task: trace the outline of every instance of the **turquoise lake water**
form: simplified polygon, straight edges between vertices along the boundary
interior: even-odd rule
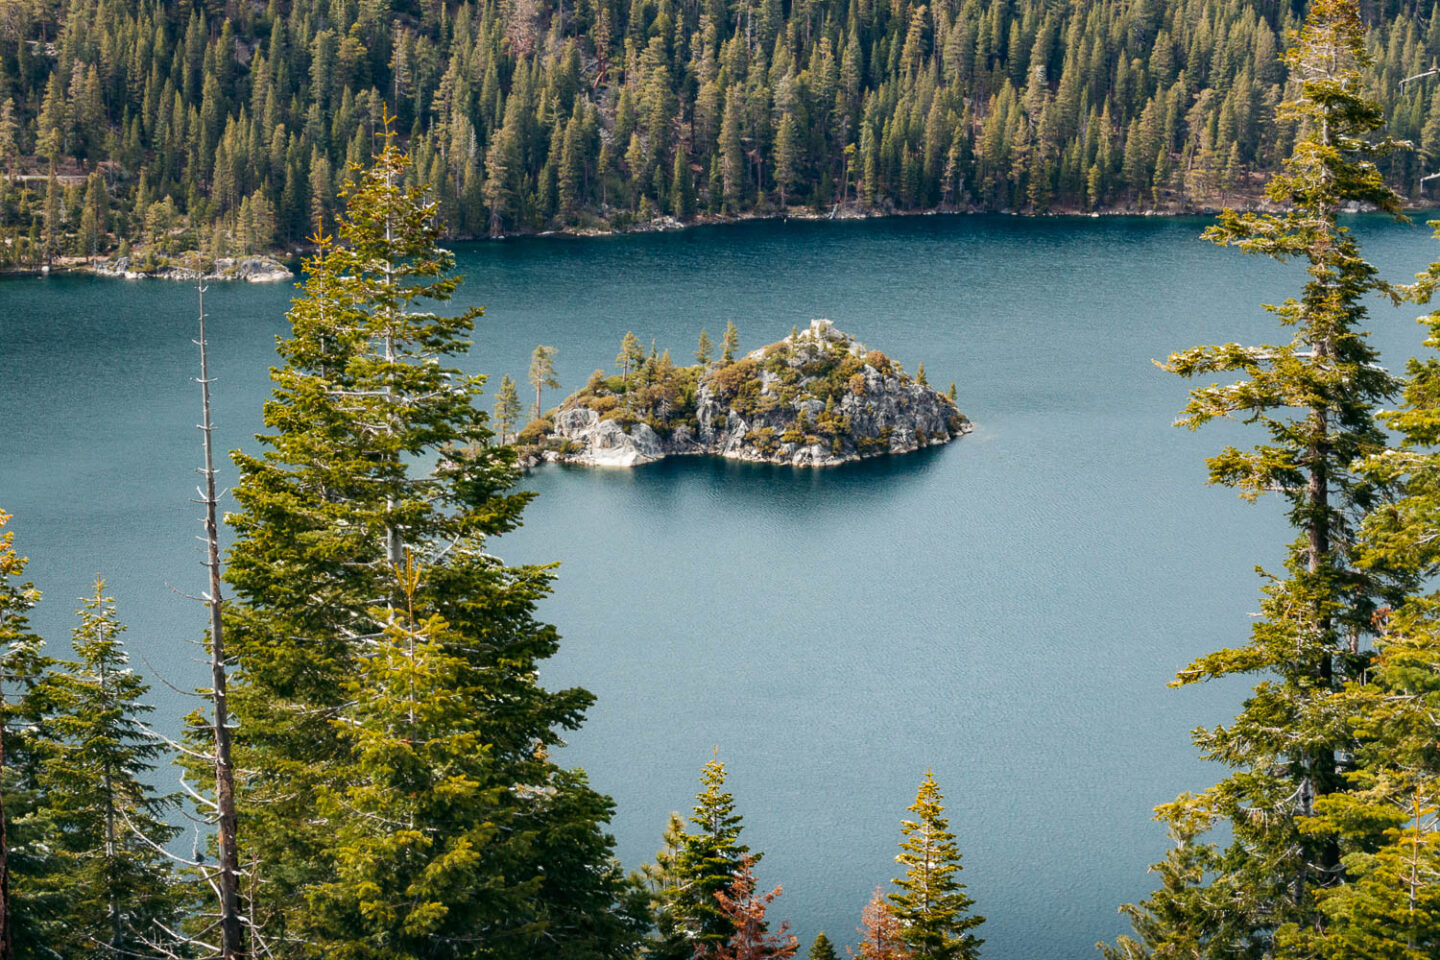
[[[555,595],[542,609],[566,640],[543,676],[552,685],[584,684],[600,698],[565,755],[617,801],[617,849],[629,867],[654,854],[668,811],[689,808],[700,768],[719,748],[765,883],[785,886],[773,915],[791,918],[806,947],[818,929],[849,943],[871,890],[893,876],[900,821],[927,767],[945,791],[990,960],[1078,960],[1125,928],[1115,906],[1144,896],[1165,841],[1150,808],[1216,778],[1189,745],[1189,729],[1233,714],[1244,684],[1169,691],[1164,684],[1193,655],[1243,640],[1257,597],[1256,563],[1278,564],[1287,536],[1276,505],[1249,506],[1204,483],[1203,457],[1248,434],[1229,426],[1194,434],[1170,427],[1187,388],[1150,362],[1194,343],[1276,339],[1261,303],[1290,295],[1298,273],[1199,242],[1200,220],[923,218],[847,223],[762,223],[605,240],[539,239],[461,246],[462,302],[487,305],[467,368],[520,380],[536,343],[554,344],[565,389],[611,362],[627,329],[687,359],[702,326],[716,339],[732,318],[749,350],[822,316],[944,387],[953,379],[976,432],[943,449],[817,473],[705,460],[670,461],[627,472],[544,466],[525,480],[539,494],[523,529],[494,544],[509,561],[562,561]],[[0,499],[46,600],[35,623],[63,646],[72,608],[97,571],[107,576],[141,669],[183,688],[202,684],[203,610],[183,598],[203,587],[194,469],[200,462],[193,289],[166,283],[58,277],[0,280]],[[209,296],[220,444],[251,449],[291,287],[212,284]],[[1365,220],[1359,229],[1375,262],[1406,277],[1437,253],[1426,229]],[[1392,368],[1421,347],[1415,308],[1378,308],[1372,326]],[[155,682],[163,726],[195,705]]]

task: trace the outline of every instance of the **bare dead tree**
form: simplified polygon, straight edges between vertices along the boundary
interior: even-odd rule
[[[213,429],[204,304],[203,296],[206,289],[202,280],[196,283],[199,301],[199,337],[196,342],[200,350],[203,421],[199,428],[203,435],[204,467],[199,471],[205,479],[200,501],[205,506],[205,537],[208,553],[209,588],[205,600],[210,612],[210,661],[212,678],[213,752],[215,779],[218,855],[218,870],[213,882],[219,897],[220,957],[224,960],[237,960],[244,956],[238,890],[237,822],[227,698],[227,677],[222,614],[221,572],[218,534],[216,476],[213,461]]]

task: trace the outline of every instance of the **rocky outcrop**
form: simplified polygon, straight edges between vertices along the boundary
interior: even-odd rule
[[[187,281],[204,280],[237,280],[257,283],[293,280],[293,273],[281,263],[273,258],[261,256],[250,256],[239,258],[219,258],[213,261],[209,270],[204,272],[185,264],[183,257],[177,260],[163,262],[153,268],[145,269],[128,257],[122,257],[109,261],[102,261],[94,265],[93,271],[99,275],[131,279],[163,279]]]
[[[817,320],[807,330],[732,362],[652,373],[650,386],[616,395],[605,380],[596,380],[551,415],[552,428],[540,454],[544,459],[592,465],[630,467],[677,455],[714,455],[739,460],[809,467],[832,466],[873,456],[902,454],[956,439],[972,429],[951,398],[905,374],[898,364],[835,329],[829,321]],[[638,416],[637,405],[658,402],[669,414]],[[665,401],[674,394],[679,403]]]

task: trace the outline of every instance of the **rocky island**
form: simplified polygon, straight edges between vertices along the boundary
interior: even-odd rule
[[[905,453],[958,439],[972,428],[951,396],[927,385],[922,363],[912,378],[897,362],[840,331],[828,320],[813,320],[807,329],[734,360],[729,346],[719,360],[708,360],[708,340],[702,339],[698,365],[676,367],[667,355],[622,352],[622,374],[610,376],[597,369],[586,386],[520,432],[518,440],[526,460],[629,467],[676,455],[711,455],[746,461],[813,467],[836,465],[869,457]]]
[[[228,257],[202,261],[196,254],[189,257],[165,258],[135,258],[123,256],[97,262],[90,269],[98,275],[130,279],[164,279],[185,281],[206,280],[234,280],[255,283],[281,282],[294,279],[294,275],[288,267],[272,257],[255,255],[232,258]]]

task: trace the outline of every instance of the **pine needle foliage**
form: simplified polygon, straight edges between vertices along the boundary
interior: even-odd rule
[[[228,576],[237,598],[227,609],[227,634],[240,666],[232,698],[237,724],[237,764],[248,773],[241,791],[242,861],[255,863],[255,913],[279,956],[309,956],[320,941],[335,955],[527,957],[539,949],[556,958],[609,957],[634,939],[610,837],[600,829],[613,809],[578,773],[559,769],[548,757],[564,732],[578,727],[593,697],[582,689],[547,691],[537,683],[538,664],[558,649],[558,633],[533,617],[554,576],[549,566],[508,567],[486,551],[487,539],[517,527],[530,494],[515,492],[514,451],[495,444],[479,400],[483,379],[456,368],[479,309],[435,313],[457,288],[451,253],[438,245],[437,207],[422,187],[407,185],[412,165],[389,136],[371,166],[353,171],[335,238],[319,237],[302,292],[289,313],[292,335],[282,340],[260,456],[234,455],[241,471]],[[503,843],[465,815],[422,843],[392,837],[373,851],[446,916],[394,907],[396,886],[375,893],[375,909],[401,910],[354,924],[372,901],[360,884],[364,828],[353,811],[384,804],[374,791],[388,778],[438,792],[393,800],[413,807],[405,817],[437,816],[447,791],[469,791],[466,808],[505,828]],[[397,745],[388,704],[356,686],[357,678],[391,692],[408,676],[441,707],[467,703],[466,715],[433,717],[437,753],[382,772],[411,749]],[[409,551],[427,571],[412,600],[426,629],[417,635],[398,614],[411,602],[395,573]],[[476,768],[418,770],[462,744],[477,744]],[[454,856],[439,875],[412,873],[419,853]],[[443,875],[487,879],[466,896],[444,889]],[[418,660],[398,659],[397,647],[413,640]],[[315,801],[323,796],[331,815],[315,816]],[[440,689],[454,681],[453,702]]]
[[[916,800],[908,809],[916,815],[915,821],[902,821],[903,838],[895,861],[905,868],[905,876],[893,880],[897,890],[888,897],[903,940],[915,960],[974,960],[983,941],[970,932],[983,923],[985,918],[972,913],[973,902],[956,876],[961,870],[961,854],[944,812],[943,796],[930,770],[918,787]]]
[[[57,900],[66,903],[64,941],[51,944],[65,956],[129,956],[153,953],[157,943],[170,943],[184,898],[162,847],[180,832],[173,824],[177,798],[157,793],[153,785],[159,766],[169,759],[169,749],[150,732],[145,717],[154,709],[143,702],[149,686],[131,668],[120,635],[126,628],[116,619],[114,599],[105,594],[103,580],[97,579],[93,593],[84,599],[73,638],[74,661],[61,662],[53,677],[54,733],[57,743],[39,778],[45,817],[52,825],[58,862],[46,885]]]
[[[0,510],[0,858],[0,953],[16,956],[43,956],[54,939],[63,938],[66,906],[49,884],[59,865],[51,844],[55,829],[44,814],[41,778],[57,747],[50,726],[53,714],[52,658],[44,651],[44,641],[31,630],[28,617],[42,597],[31,581],[22,580],[29,560],[14,548],[14,531],[5,529],[12,516]]]
[[[1321,892],[1319,906],[1325,922],[1318,930],[1295,930],[1296,949],[1327,959],[1364,955],[1393,960],[1415,960],[1440,954],[1440,834],[1435,817],[1440,800],[1440,749],[1434,719],[1440,707],[1440,596],[1432,590],[1408,596],[1395,610],[1383,609],[1377,614],[1376,655],[1365,676],[1349,683],[1339,705],[1361,744],[1346,775],[1346,789],[1317,800],[1315,816],[1302,823],[1305,830],[1321,836],[1381,838],[1352,849],[1343,860],[1349,883]],[[1440,567],[1440,550],[1433,535],[1440,506],[1440,318],[1440,311],[1420,320],[1427,327],[1426,356],[1410,360],[1402,407],[1381,417],[1403,442],[1368,459],[1363,467],[1376,483],[1399,485],[1401,497],[1366,516],[1361,543],[1362,561],[1368,566],[1399,571],[1421,585],[1431,584]],[[1416,303],[1430,302],[1440,281],[1439,262],[1403,292]]]
[[[764,854],[752,852],[741,840],[743,817],[735,810],[734,796],[724,789],[727,772],[724,764],[716,758],[705,765],[701,777],[702,788],[695,801],[689,822],[696,830],[692,833],[685,832],[678,817],[672,817],[665,836],[666,843],[652,872],[659,888],[653,896],[657,935],[648,946],[646,955],[657,960],[690,960],[697,952],[726,944],[736,932],[734,919],[721,908],[715,894],[725,891],[747,862],[757,863]]]
[[[1366,338],[1366,299],[1373,294],[1399,295],[1362,256],[1355,237],[1337,219],[1345,205],[1360,202],[1394,213],[1399,199],[1385,184],[1375,161],[1400,146],[1390,139],[1369,139],[1384,121],[1381,111],[1362,91],[1362,69],[1366,66],[1365,29],[1355,0],[1316,0],[1286,59],[1297,95],[1280,107],[1280,118],[1298,129],[1293,150],[1267,192],[1283,213],[1224,213],[1206,238],[1250,254],[1305,262],[1308,276],[1301,295],[1269,309],[1291,335],[1287,342],[1253,347],[1229,344],[1198,347],[1172,355],[1163,368],[1187,378],[1229,376],[1235,382],[1196,388],[1178,423],[1193,430],[1222,417],[1257,425],[1268,438],[1247,451],[1232,446],[1208,461],[1210,482],[1234,488],[1248,501],[1276,492],[1286,500],[1297,537],[1288,550],[1285,577],[1265,572],[1261,615],[1244,645],[1202,656],[1178,675],[1175,686],[1246,673],[1262,676],[1235,722],[1194,734],[1203,755],[1232,770],[1214,787],[1157,809],[1178,844],[1158,870],[1164,880],[1160,892],[1138,908],[1126,908],[1136,922],[1137,938],[1123,938],[1109,956],[1227,958],[1285,955],[1284,933],[1320,924],[1317,893],[1345,881],[1344,854],[1374,838],[1336,836],[1304,827],[1325,797],[1340,791],[1357,739],[1336,700],[1345,684],[1365,676],[1372,620],[1380,604],[1397,596],[1407,577],[1382,567],[1360,565],[1357,519],[1384,504],[1388,487],[1355,466],[1387,444],[1375,412],[1399,387]],[[1197,848],[1195,839],[1217,824],[1226,824],[1233,838],[1225,849]]]

